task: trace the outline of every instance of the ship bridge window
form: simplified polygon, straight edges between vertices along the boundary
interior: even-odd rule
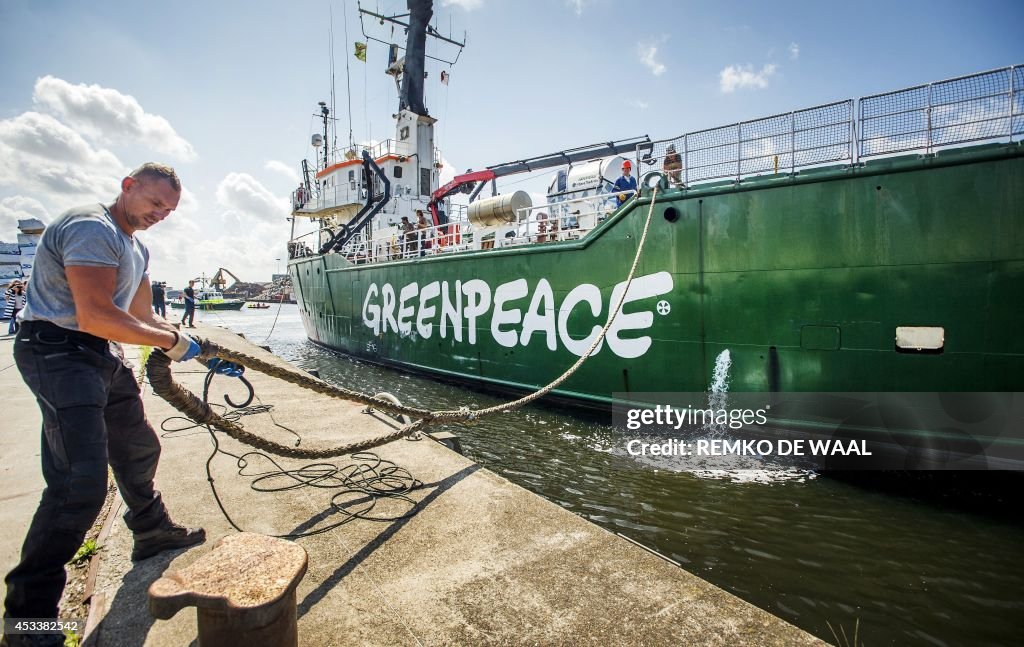
[[[403,170],[401,166],[400,166],[395,165],[393,169],[393,176],[396,178],[402,178],[403,172]]]
[[[431,170],[428,168],[420,168],[420,195],[430,195],[430,188]]]

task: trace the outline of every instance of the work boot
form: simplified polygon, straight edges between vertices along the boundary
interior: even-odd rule
[[[164,551],[189,547],[204,542],[206,537],[204,528],[187,528],[166,519],[156,529],[134,534],[134,546],[131,557],[132,561],[140,561],[156,555]]]
[[[0,637],[0,647],[63,647],[65,640],[65,636],[61,634],[11,634]]]

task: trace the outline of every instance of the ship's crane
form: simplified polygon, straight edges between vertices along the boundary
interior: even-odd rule
[[[450,182],[434,191],[428,206],[435,224],[439,224],[438,203],[448,196],[458,191],[469,193],[471,202],[475,199],[486,184],[504,176],[554,167],[635,150],[638,145],[652,143],[648,135],[622,140],[605,142],[525,159],[490,166],[480,171],[471,171],[457,176]]]

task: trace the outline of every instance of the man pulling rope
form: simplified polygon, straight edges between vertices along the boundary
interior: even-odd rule
[[[108,462],[127,507],[125,522],[134,535],[133,560],[145,559],[166,550],[191,546],[205,541],[205,532],[173,523],[153,482],[160,453],[159,440],[144,413],[139,387],[130,369],[111,350],[111,341],[160,347],[165,358],[184,362],[200,353],[197,343],[154,314],[148,270],[149,252],[134,234],[163,221],[178,205],[182,188],[174,169],[153,163],[143,165],[122,180],[120,193],[113,202],[73,208],[54,221],[42,235],[13,352],[19,371],[39,403],[42,414],[42,469],[46,487],[25,539],[19,564],[6,576],[5,618],[55,619],[66,577],[64,565],[73,557],[99,513],[106,497]],[[0,641],[3,647],[21,644],[64,644],[62,635],[30,636],[12,633]]]

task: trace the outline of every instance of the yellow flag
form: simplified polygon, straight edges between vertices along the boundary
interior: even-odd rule
[[[366,43],[360,42],[355,42],[355,57],[361,61],[366,62],[366,53],[367,47]]]

